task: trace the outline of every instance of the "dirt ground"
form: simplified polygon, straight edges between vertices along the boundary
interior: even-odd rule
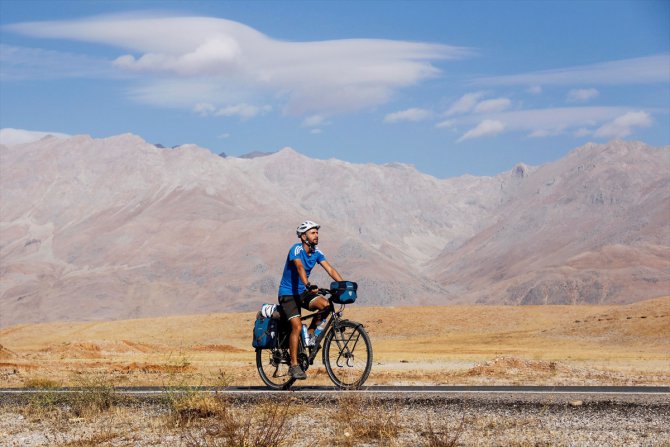
[[[370,334],[374,351],[373,369],[366,385],[398,384],[609,385],[666,385],[670,383],[670,296],[626,306],[473,306],[380,308],[349,306],[344,317],[362,322]],[[71,322],[14,326],[0,330],[0,387],[19,387],[81,386],[96,380],[119,386],[144,385],[170,386],[179,385],[262,385],[255,369],[255,355],[250,343],[255,312],[113,321]],[[309,370],[306,385],[329,384],[321,362]]]

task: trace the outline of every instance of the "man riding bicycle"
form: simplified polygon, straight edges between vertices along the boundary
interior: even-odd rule
[[[289,340],[290,362],[289,374],[293,378],[302,380],[306,379],[306,374],[298,363],[297,354],[302,325],[301,318],[301,308],[309,310],[322,310],[328,307],[329,303],[327,299],[317,294],[318,286],[309,284],[309,276],[316,263],[320,264],[332,279],[336,281],[343,281],[341,275],[329,264],[324,255],[318,248],[318,231],[320,227],[317,223],[308,220],[299,225],[295,232],[301,241],[293,245],[290,249],[286,260],[278,293],[278,300],[291,326],[291,332]],[[323,318],[321,314],[317,314],[312,320],[308,332],[312,335],[316,327]]]

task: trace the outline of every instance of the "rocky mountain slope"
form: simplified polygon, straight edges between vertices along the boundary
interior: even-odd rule
[[[132,134],[103,139],[78,136],[66,139],[49,138],[33,143],[0,148],[0,326],[52,320],[122,318],[249,309],[275,300],[276,288],[288,247],[296,240],[293,230],[304,218],[321,222],[321,249],[344,276],[360,282],[362,304],[445,304],[455,302],[515,303],[628,302],[667,294],[670,289],[669,232],[670,188],[668,184],[669,148],[653,149],[640,143],[620,141],[578,148],[563,159],[535,168],[522,165],[493,177],[463,177],[441,180],[421,173],[406,165],[356,165],[337,160],[312,160],[288,148],[273,154],[249,159],[217,156],[194,145],[162,150]],[[315,273],[317,283],[328,284],[326,276]]]
[[[575,150],[562,159],[538,168],[529,175],[522,174],[516,190],[509,200],[499,208],[495,221],[457,250],[446,250],[434,259],[430,273],[442,284],[452,283],[461,287],[461,297],[471,301],[491,303],[532,304],[595,303],[625,303],[670,293],[670,224],[670,152],[666,149],[652,149],[640,143],[614,142],[608,145],[587,145]]]

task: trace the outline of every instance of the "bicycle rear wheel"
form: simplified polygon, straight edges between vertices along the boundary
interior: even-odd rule
[[[265,384],[272,389],[287,389],[296,381],[289,375],[290,357],[289,350],[280,348],[270,349],[266,349],[256,348],[256,362],[258,373]]]
[[[330,378],[335,385],[342,389],[356,389],[361,387],[367,379],[371,371],[373,354],[371,342],[367,333],[361,324],[350,321],[342,321],[331,329],[325,338],[323,352],[323,363]]]

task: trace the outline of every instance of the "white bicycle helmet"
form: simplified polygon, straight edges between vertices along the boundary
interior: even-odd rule
[[[261,314],[265,317],[267,318],[271,318],[274,312],[277,311],[278,306],[273,304],[263,304],[261,307]]]
[[[301,224],[297,227],[296,232],[297,236],[299,237],[304,233],[313,228],[319,229],[320,227],[321,226],[316,223],[312,221],[308,220]]]

